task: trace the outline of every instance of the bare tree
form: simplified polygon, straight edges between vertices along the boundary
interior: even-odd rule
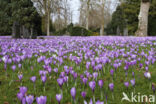
[[[46,24],[45,29],[46,27],[47,32],[47,36],[51,35],[50,34],[50,26],[51,14],[54,10],[53,11],[54,7],[54,0],[31,0],[35,3],[36,3],[38,9],[40,14],[42,15],[43,18],[44,16],[44,21]]]
[[[150,0],[141,0],[140,12],[138,17],[139,21],[138,25],[138,29],[135,34],[137,35],[135,36],[147,36],[148,34],[147,35],[148,31],[148,16],[150,5]]]

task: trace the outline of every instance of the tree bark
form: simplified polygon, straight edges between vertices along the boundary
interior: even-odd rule
[[[104,34],[104,24],[102,24],[101,27],[100,32],[100,36],[103,36]]]
[[[100,36],[103,36],[104,35],[104,31],[105,19],[104,21],[105,17],[105,0],[102,0],[102,8],[101,6],[102,17],[101,15],[102,18],[101,23],[102,21],[101,28]]]
[[[50,14],[48,10],[47,17],[47,36],[50,36]]]
[[[141,1],[140,12],[138,17],[139,21],[138,25],[138,29],[135,34],[137,36],[147,36],[148,34],[148,16],[150,5],[150,1],[146,2],[148,1],[145,2]]]
[[[19,22],[15,21],[13,22],[12,31],[12,37],[15,38],[20,38],[20,26]]]
[[[88,31],[89,27],[89,12],[90,0],[88,0],[87,3],[87,9],[86,13],[87,11],[86,23],[86,28]]]

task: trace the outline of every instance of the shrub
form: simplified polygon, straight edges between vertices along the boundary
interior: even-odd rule
[[[71,32],[70,30],[69,32],[71,36],[89,36],[93,33],[91,31],[87,30],[86,29],[82,27],[76,26],[77,27],[73,27]]]

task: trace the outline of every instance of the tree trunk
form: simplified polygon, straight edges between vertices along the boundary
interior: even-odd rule
[[[48,10],[47,15],[47,36],[50,36],[50,14]]]
[[[105,0],[100,1],[102,2],[101,7],[101,13],[102,11],[101,15],[102,13],[101,18],[101,23],[100,36],[103,36],[104,35],[104,31],[105,21]]]
[[[15,38],[20,38],[20,26],[19,22],[15,21],[13,22],[12,31],[12,37]]]
[[[101,27],[100,32],[100,36],[103,36],[104,34],[104,24],[102,24]]]
[[[148,16],[150,5],[150,1],[146,2],[148,1],[144,2],[142,1],[141,3],[139,16],[138,17],[139,21],[138,25],[138,29],[135,34],[137,36],[147,36],[148,34]]]
[[[90,0],[88,0],[87,3],[87,9],[86,13],[87,11],[86,23],[86,28],[88,31],[89,27],[89,10]]]

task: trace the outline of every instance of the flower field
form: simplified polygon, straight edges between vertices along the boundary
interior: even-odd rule
[[[47,39],[24,40],[7,38],[4,39],[0,38],[0,104],[132,104],[132,101],[120,101],[123,97],[123,92],[130,96],[132,92],[139,96],[144,94],[148,95],[155,95],[156,81],[156,37],[88,37],[70,37],[66,36],[62,37],[57,37],[47,37]],[[141,99],[140,97],[142,103],[150,102],[150,96],[148,96]],[[136,96],[135,102],[140,99]]]

